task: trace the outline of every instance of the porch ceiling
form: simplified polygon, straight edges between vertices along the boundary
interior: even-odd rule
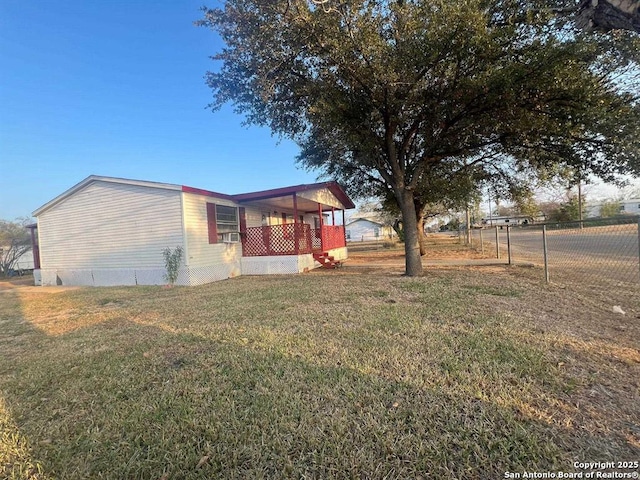
[[[333,207],[339,209],[350,209],[356,206],[338,183],[333,181],[313,184],[307,184],[243,194],[234,195],[234,198],[237,202],[255,205],[267,205],[284,209],[288,208],[293,210],[293,196],[297,195],[298,210],[303,211],[317,211],[318,204],[322,205],[323,210],[329,210]]]
[[[243,202],[243,204],[254,206],[258,209],[263,207],[267,208],[271,211],[294,210],[293,197],[289,195],[282,197],[276,197],[253,202]],[[297,199],[297,208],[300,213],[309,213],[318,211],[318,203],[298,196]],[[331,206],[326,205],[322,205],[323,210],[331,210]]]

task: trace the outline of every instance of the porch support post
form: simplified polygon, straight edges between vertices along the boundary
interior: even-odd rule
[[[324,245],[323,224],[323,217],[322,206],[319,202],[318,205],[319,221],[320,231],[321,250],[325,251],[324,250]]]
[[[344,245],[346,248],[347,243],[346,232],[345,211],[344,208],[343,210],[342,208],[342,223],[343,229]]]
[[[332,225],[335,226],[335,209],[332,205]]]
[[[294,224],[293,223],[294,233],[294,251],[295,255],[299,255],[299,247],[300,241],[299,237],[298,216],[297,199],[297,195],[295,191],[292,196],[293,196]]]
[[[34,261],[34,269],[41,269],[39,251],[39,247],[36,234],[37,226],[30,226],[29,229],[30,229],[32,248],[33,255]]]
[[[298,223],[298,215],[297,198],[297,194],[294,192],[292,196],[293,196],[293,200],[294,218],[294,223]]]

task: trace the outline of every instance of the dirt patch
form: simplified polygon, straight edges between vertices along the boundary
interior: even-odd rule
[[[35,286],[33,276],[24,276],[22,277],[13,277],[0,279],[0,294],[18,290],[22,293],[32,292],[43,293],[59,293],[79,288],[80,287],[68,286]]]
[[[445,235],[430,236],[427,245],[427,253],[422,257],[423,262],[440,261],[486,260],[493,258],[486,253],[482,253],[474,248],[470,248],[460,243],[457,237]],[[365,249],[349,250],[349,258],[347,262],[348,265],[354,265],[373,264],[383,266],[393,266],[404,265],[405,257],[403,246],[399,245],[389,249],[374,247],[368,250]]]

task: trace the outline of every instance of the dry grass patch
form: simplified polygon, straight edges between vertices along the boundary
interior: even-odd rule
[[[501,478],[505,471],[568,470],[573,460],[602,461],[638,458],[638,405],[638,324],[631,316],[621,318],[588,302],[596,301],[532,282],[517,268],[495,268],[491,271],[455,268],[429,271],[425,278],[353,274],[346,270],[296,276],[244,277],[195,288],[106,288],[80,289],[53,295],[34,293],[4,292],[0,306],[0,399],[0,474],[13,479],[41,475],[64,478]]]

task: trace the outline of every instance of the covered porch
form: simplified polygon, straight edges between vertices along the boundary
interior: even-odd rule
[[[335,181],[311,185],[304,185],[235,196],[236,200],[243,206],[240,210],[240,233],[243,257],[273,257],[311,255],[327,254],[333,250],[344,249],[346,256],[345,209],[354,208],[354,204]]]

